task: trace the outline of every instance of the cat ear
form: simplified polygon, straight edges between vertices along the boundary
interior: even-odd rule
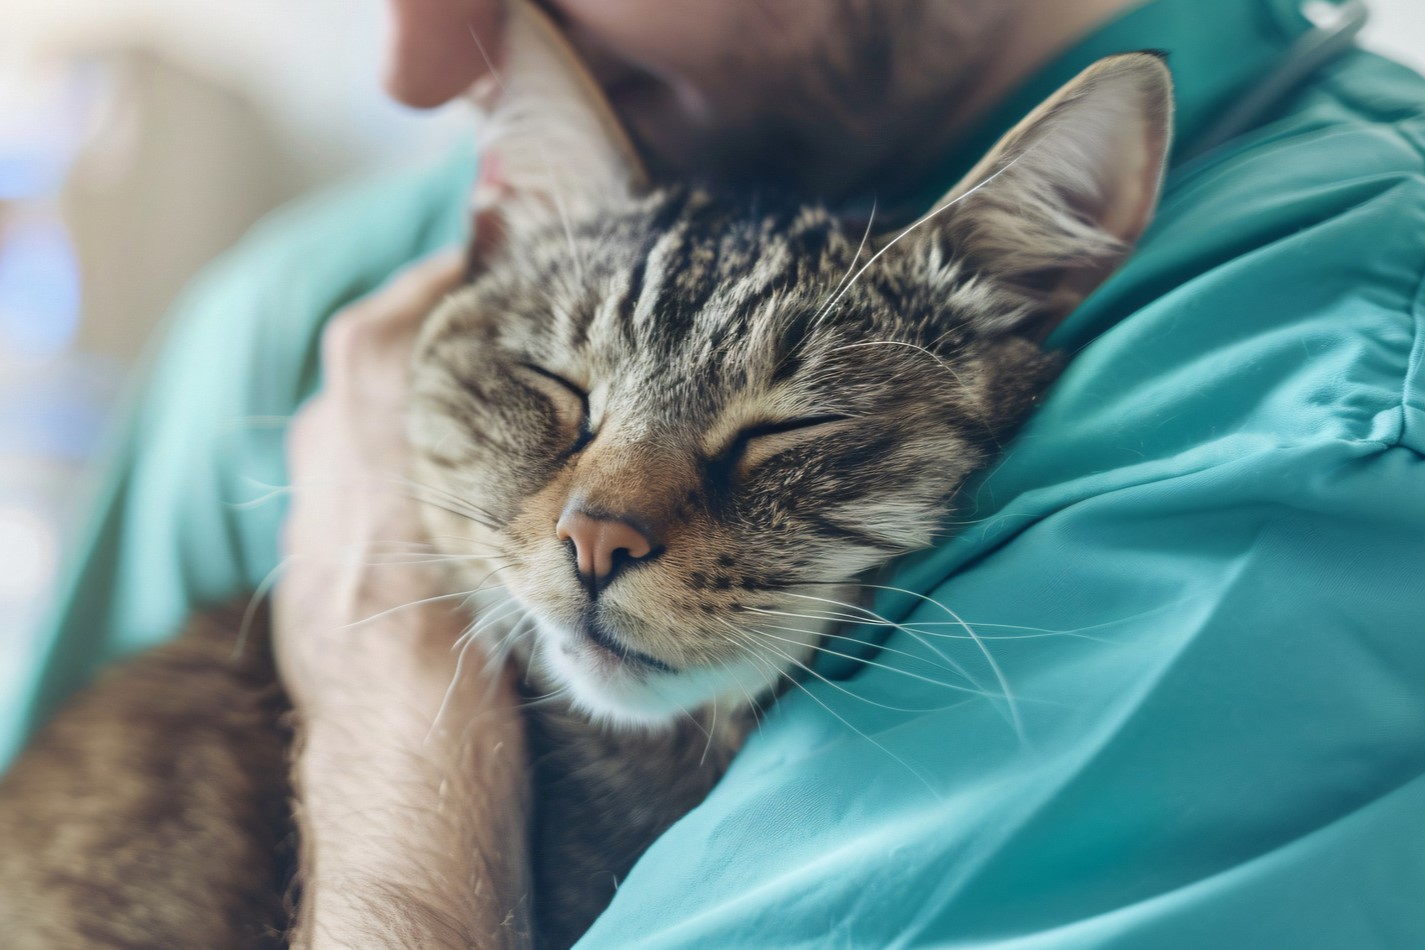
[[[503,58],[488,90],[495,99],[482,128],[480,172],[472,197],[474,236],[471,258],[479,258],[486,246],[499,242],[508,232],[551,217],[568,217],[607,204],[612,196],[634,194],[648,186],[649,174],[602,90],[557,27],[530,0],[510,0],[506,5]]]
[[[1041,340],[1123,263],[1150,222],[1157,203],[1172,133],[1172,79],[1164,60],[1152,53],[1131,53],[1101,59],[1052,96],[1001,139],[992,151],[905,235],[912,247],[942,263],[949,252],[1011,291],[1022,307],[1003,318],[1001,329]]]

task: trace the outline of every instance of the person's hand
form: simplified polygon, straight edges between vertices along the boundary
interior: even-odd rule
[[[287,561],[274,598],[274,643],[280,674],[295,707],[299,738],[293,771],[305,882],[294,947],[398,946],[419,934],[421,946],[524,946],[528,938],[524,833],[528,815],[523,724],[511,671],[486,671],[478,646],[468,646],[462,663],[453,648],[466,622],[454,602],[442,600],[438,572],[407,562],[423,538],[405,474],[408,451],[404,424],[411,345],[422,320],[459,281],[460,258],[446,254],[412,267],[376,293],[334,317],[323,336],[324,386],[294,420],[288,437],[293,496],[283,540]]]
[[[375,696],[409,704],[448,687],[455,670],[451,646],[461,631],[461,619],[448,602],[419,603],[440,594],[437,573],[412,562],[423,538],[405,474],[408,451],[404,422],[411,345],[422,320],[459,280],[460,257],[450,252],[415,265],[375,293],[333,317],[322,335],[323,387],[294,418],[287,441],[293,499],[282,539],[287,559],[275,593],[275,640],[280,672],[300,714],[340,713],[380,703]]]

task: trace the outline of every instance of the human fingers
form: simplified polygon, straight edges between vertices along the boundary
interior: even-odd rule
[[[288,462],[295,481],[378,481],[400,470],[405,453],[403,415],[406,403],[411,342],[423,320],[460,281],[461,255],[449,250],[407,268],[374,293],[341,311],[328,322],[321,339],[323,386],[294,416],[287,433]]]
[[[459,285],[462,272],[462,257],[458,250],[450,249],[409,267],[375,292],[349,306],[331,318],[323,330],[321,344],[324,384],[328,389],[354,383],[368,391],[384,379],[404,379],[410,344],[421,324],[442,299]]]

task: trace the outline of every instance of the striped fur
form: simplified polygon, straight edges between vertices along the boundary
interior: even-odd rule
[[[497,552],[461,580],[473,589],[493,567],[531,619],[521,625],[552,685],[567,685],[586,712],[620,721],[658,722],[717,698],[725,707],[769,691],[793,662],[747,642],[748,607],[804,612],[796,595],[835,596],[835,585],[936,539],[965,478],[991,458],[1053,375],[1057,361],[1020,336],[983,330],[1024,309],[1024,302],[960,261],[951,247],[892,257],[853,280],[861,239],[819,208],[764,209],[680,187],[627,203],[567,229],[558,222],[515,249],[442,307],[426,330],[417,360],[413,426],[422,482],[478,504],[491,515],[489,527],[432,507],[432,535],[470,539]],[[662,555],[625,572],[594,602],[585,591],[553,526],[571,496],[609,513],[630,513],[665,525]],[[588,652],[576,629],[591,614],[628,646],[678,671],[580,668]],[[583,411],[578,398],[527,369],[529,365],[560,376],[587,393],[589,442],[575,453]],[[791,432],[757,435],[760,427],[819,417],[827,422]]]
[[[573,125],[531,122],[539,103],[521,95],[521,53],[544,35],[517,18],[511,51],[512,85],[493,149],[544,169],[514,178],[499,217],[501,241],[478,244],[477,277],[433,314],[417,348],[411,430],[420,480],[447,498],[472,499],[484,512],[476,521],[432,507],[433,536],[458,539],[450,553],[493,552],[459,579],[472,589],[492,570],[516,603],[515,621],[493,635],[520,636],[540,676],[595,719],[656,725],[711,702],[734,708],[770,691],[807,657],[826,627],[810,623],[774,648],[748,624],[749,610],[797,611],[806,595],[838,597],[838,585],[935,540],[955,508],[958,490],[1018,426],[1059,365],[1035,342],[1120,264],[1153,214],[1171,129],[1171,89],[1166,67],[1150,53],[1110,57],[1083,73],[1015,128],[937,208],[905,232],[871,242],[821,208],[682,186],[649,189],[624,150],[601,144],[607,116],[577,72],[538,87],[563,89],[554,114],[602,117]],[[645,526],[657,536],[657,553],[630,565],[596,598],[584,587],[555,525],[568,505]],[[581,180],[573,161],[581,154],[602,167]],[[535,62],[546,79],[557,56]],[[583,150],[569,130],[595,138]]]

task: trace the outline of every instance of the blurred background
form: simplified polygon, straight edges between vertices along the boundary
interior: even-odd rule
[[[378,81],[385,15],[382,0],[0,0],[0,451],[0,696],[17,681],[59,564],[61,548],[83,514],[88,474],[124,392],[168,306],[198,269],[229,246],[264,213],[306,190],[375,168],[424,161],[446,152],[472,122],[459,106],[435,114],[407,111],[383,98]]]
[[[31,652],[12,639],[32,636],[83,494],[83,478],[126,382],[167,306],[198,268],[231,244],[262,214],[302,191],[377,167],[424,161],[447,150],[471,123],[459,106],[434,114],[403,111],[380,94],[379,65],[384,26],[382,0],[5,0],[0,25],[0,695],[22,674],[13,663]],[[1374,16],[1366,44],[1425,71],[1425,0],[1369,0]]]

